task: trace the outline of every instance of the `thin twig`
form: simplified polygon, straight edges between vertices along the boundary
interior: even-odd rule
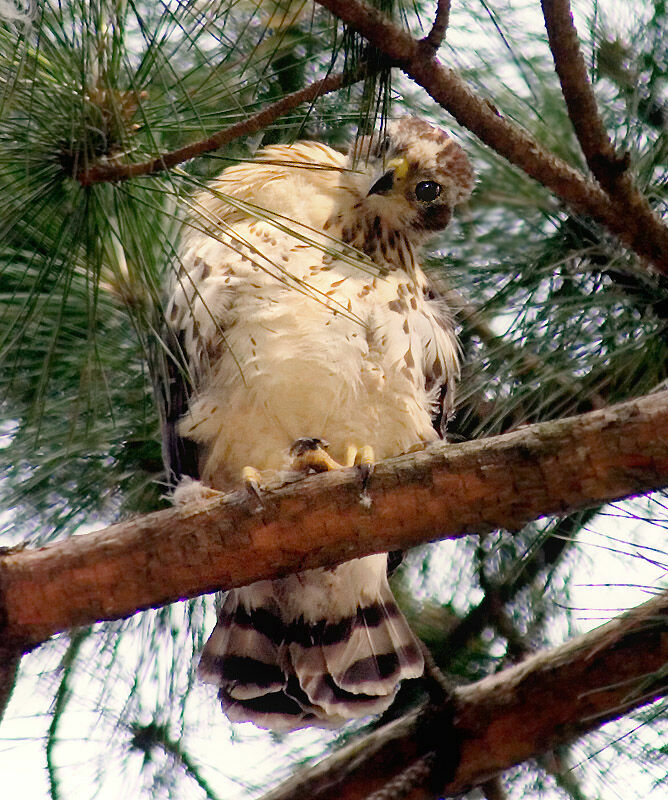
[[[449,22],[451,0],[438,0],[436,15],[432,28],[429,33],[422,41],[430,46],[435,52],[439,49],[445,39],[447,29]]]
[[[132,737],[132,747],[143,753],[145,760],[151,760],[154,748],[161,748],[164,753],[172,757],[176,763],[182,767],[186,775],[194,781],[203,791],[208,800],[218,800],[218,796],[203,776],[198,767],[184,747],[182,739],[175,739],[170,737],[166,726],[153,721],[145,725],[135,724],[131,725]]]
[[[569,765],[568,760],[565,756],[568,752],[569,745],[563,745],[541,755],[536,759],[537,764],[542,770],[553,778],[558,788],[562,790],[563,797],[568,797],[572,800],[588,800],[587,796],[582,789],[579,784],[574,771]]]
[[[415,788],[428,782],[431,776],[435,757],[433,753],[429,753],[423,757],[416,760],[402,772],[391,780],[382,788],[368,796],[365,800],[402,800]]]
[[[45,749],[46,765],[49,782],[49,795],[51,800],[58,800],[62,796],[58,774],[54,758],[54,753],[59,741],[59,728],[72,693],[72,680],[81,648],[91,631],[90,627],[77,629],[72,633],[68,647],[62,658],[59,669],[61,673],[60,681],[54,698],[51,710],[51,721],[48,729]]]
[[[427,683],[427,688],[432,704],[440,706],[450,702],[454,689],[454,684],[451,683],[438,666],[428,646],[420,640],[420,643],[424,661],[424,668],[423,679]]]
[[[636,216],[640,225],[648,235],[662,243],[662,248],[668,253],[668,230],[635,187],[628,173],[628,154],[620,156],[616,152],[599,114],[596,99],[588,77],[586,64],[580,48],[579,38],[574,23],[569,0],[541,0],[542,7],[549,44],[560,81],[569,116],[589,167],[600,184],[612,198],[625,206],[627,214]]]
[[[368,72],[367,66],[362,64],[354,70],[330,75],[286,96],[259,112],[240,122],[220,130],[207,138],[155,157],[147,161],[130,164],[112,163],[95,165],[79,173],[76,177],[82,186],[88,186],[96,183],[120,181],[139,176],[150,175],[171,168],[203,154],[217,149],[238,138],[255,133],[265,128],[279,117],[302,104],[312,102],[318,98],[361,80]]]
[[[22,655],[21,651],[10,648],[0,647],[0,722],[1,722],[12,695],[15,684]]]
[[[668,273],[668,234],[660,224],[649,229],[616,198],[612,200],[599,185],[588,179],[555,155],[547,151],[523,129],[504,117],[483,98],[475,94],[463,79],[436,59],[433,49],[412,37],[377,10],[361,0],[315,0],[348,25],[360,32],[373,46],[381,50],[462,125],[502,156],[551,190],[577,213],[589,216],[617,235],[624,244],[662,271]]]
[[[550,536],[524,560],[521,572],[516,575],[513,569],[510,575],[497,577],[494,590],[501,598],[502,602],[506,603],[511,600],[522,590],[529,586],[541,572],[553,569],[568,551],[568,546],[573,540],[574,531],[583,525],[597,513],[598,509],[594,508],[561,518],[550,531]],[[493,597],[486,593],[480,603],[468,611],[466,615],[448,629],[447,633],[439,643],[439,651],[456,656],[459,650],[465,647],[472,637],[478,635],[483,628],[491,622]]]

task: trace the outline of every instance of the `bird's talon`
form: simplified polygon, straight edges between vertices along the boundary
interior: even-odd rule
[[[289,451],[292,458],[292,468],[297,471],[306,472],[312,470],[316,472],[323,472],[341,468],[342,465],[335,461],[325,450],[330,445],[325,441],[316,437],[304,437],[295,441]]]
[[[325,450],[329,447],[329,443],[322,439],[315,437],[301,437],[293,442],[289,451],[290,456],[295,457],[299,457],[309,452],[316,451],[320,448]]]
[[[258,470],[250,466],[245,466],[242,471],[242,480],[246,490],[250,497],[256,501],[260,507],[264,508],[264,503],[261,490],[261,476]]]
[[[362,482],[362,493],[366,494],[370,478],[373,472],[375,460],[373,448],[368,445],[363,445],[357,452],[354,462],[359,466]]]
[[[360,463],[360,471],[362,483],[362,492],[366,493],[371,476],[373,472],[374,464],[372,463]]]
[[[347,467],[351,467],[355,465],[358,453],[358,448],[352,445],[348,445],[346,448],[344,461],[343,466]]]
[[[289,452],[292,459],[292,466],[294,470],[304,472],[314,471],[321,472],[358,466],[362,479],[362,493],[365,495],[374,465],[374,452],[372,447],[368,445],[360,447],[349,445],[345,448],[345,453],[343,463],[336,462],[326,451],[329,443],[317,437],[302,437],[293,443]]]

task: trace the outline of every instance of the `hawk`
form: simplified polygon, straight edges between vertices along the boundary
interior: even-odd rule
[[[176,503],[208,492],[278,479],[287,469],[320,470],[359,464],[367,471],[373,460],[394,456],[436,440],[442,433],[458,368],[458,351],[449,311],[436,296],[420,266],[419,251],[426,239],[447,226],[455,206],[468,198],[474,185],[471,167],[462,149],[445,132],[417,118],[389,122],[384,133],[358,138],[346,155],[312,140],[264,148],[253,161],[229,167],[194,198],[166,317],[187,365],[188,381],[182,381],[183,370],[174,369],[166,410],[165,448],[173,479],[181,481],[175,492]],[[229,718],[283,731],[313,725],[333,728],[350,719],[380,713],[390,705],[402,679],[419,677],[424,669],[421,648],[396,604],[387,581],[387,554],[377,554],[275,580],[265,580],[228,592],[214,630],[201,655],[198,670],[203,681],[217,685],[223,709]]]

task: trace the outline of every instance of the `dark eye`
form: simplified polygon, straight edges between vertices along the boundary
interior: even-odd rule
[[[426,181],[422,181],[417,184],[415,188],[415,194],[417,199],[424,202],[430,202],[436,199],[441,194],[441,186],[435,181],[428,180]]]

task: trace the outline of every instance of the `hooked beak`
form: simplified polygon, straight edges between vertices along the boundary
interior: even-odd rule
[[[373,184],[368,193],[368,196],[375,194],[383,194],[388,192],[394,187],[394,170],[389,170],[378,180]]]
[[[399,157],[389,160],[386,165],[389,169],[373,184],[368,193],[368,196],[374,194],[383,194],[389,192],[394,186],[395,178],[401,179],[405,177],[408,171],[408,163],[405,157]]]

